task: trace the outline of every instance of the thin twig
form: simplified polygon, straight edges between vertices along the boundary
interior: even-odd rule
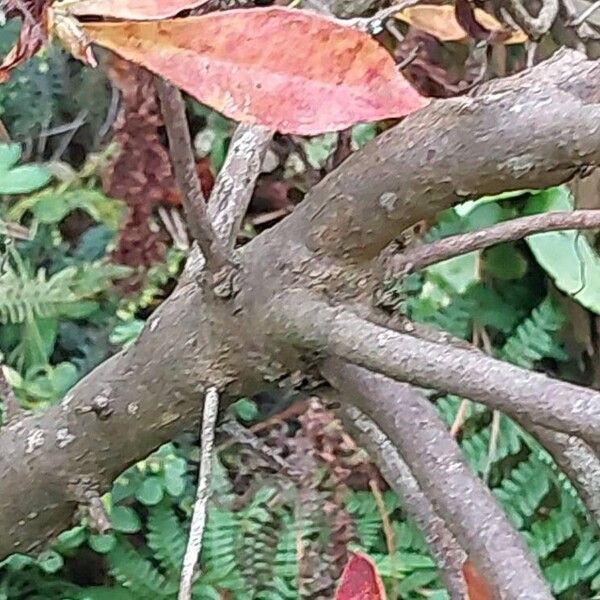
[[[438,567],[441,578],[452,600],[464,600],[466,595],[465,584],[461,571],[467,556],[443,521],[437,514],[431,502],[423,493],[409,468],[389,439],[374,422],[356,407],[344,404],[339,411],[345,429],[352,435],[356,442],[366,450],[379,469],[386,481],[402,501],[403,509],[419,528]]]
[[[224,164],[218,176],[211,194],[208,206],[208,214],[217,236],[222,240],[224,245],[229,251],[233,249],[241,224],[253,194],[256,181],[261,171],[262,162],[273,136],[273,132],[261,126],[240,124],[233,135]]]
[[[206,391],[201,431],[201,451],[198,483],[188,541],[183,561],[180,586],[177,600],[191,600],[192,586],[194,573],[201,549],[203,532],[205,527],[207,512],[207,505],[210,493],[210,486],[216,421],[218,412],[219,400],[218,392],[215,387],[211,387]]]
[[[491,226],[477,231],[449,237],[410,250],[402,254],[393,257],[390,262],[390,272],[394,277],[411,273],[448,259],[505,242],[518,240],[533,234],[552,231],[590,229],[600,228],[600,210],[578,210],[570,212],[554,212],[518,218]]]
[[[190,134],[185,113],[185,105],[180,91],[175,87],[157,76],[155,80],[169,141],[170,156],[176,180],[182,196],[183,205],[191,234],[197,243],[204,256],[207,268],[214,275],[229,263],[228,257],[223,244],[219,241],[211,224],[208,215],[205,201],[197,174],[195,162],[192,150]]]
[[[513,18],[521,28],[527,32],[531,38],[535,41],[539,40],[544,34],[548,32],[556,19],[560,6],[559,0],[543,0],[540,10],[537,16],[533,17],[523,5],[521,0],[508,0],[507,9]]]
[[[597,0],[592,4],[571,22],[570,25],[574,27],[578,27],[584,23],[590,16],[600,8],[600,0]]]
[[[373,495],[379,513],[381,517],[386,545],[390,561],[390,566],[392,573],[396,573],[396,548],[394,531],[389,517],[381,491],[375,479],[370,479],[369,486]],[[397,583],[398,585],[397,576],[393,576],[392,579],[390,595],[392,600],[397,600]]]

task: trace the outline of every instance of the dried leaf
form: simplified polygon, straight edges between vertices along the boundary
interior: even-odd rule
[[[194,9],[206,3],[208,0],[69,0],[71,1],[54,4],[55,9],[65,11],[74,16],[99,16],[127,20],[159,20],[173,17],[181,12]]]
[[[339,586],[336,592],[334,600],[386,600],[386,596],[383,584],[378,574],[375,566],[367,556],[359,553],[352,553],[344,569]]]
[[[494,596],[489,585],[475,569],[471,561],[467,560],[463,566],[463,573],[467,586],[467,600],[494,600]]]
[[[504,29],[499,32],[489,29],[479,22],[475,13],[475,8],[470,0],[455,0],[455,17],[457,22],[467,33],[470,38],[480,41],[494,41],[499,42],[509,37],[510,34]]]
[[[422,4],[407,8],[395,14],[395,17],[435,37],[441,41],[461,41],[466,39],[470,36],[465,29],[460,25],[456,18],[454,5],[434,5]],[[493,33],[500,34],[505,31],[504,26],[491,15],[479,8],[474,8],[474,17],[479,25]],[[520,29],[513,32],[507,38],[501,41],[505,44],[519,44],[527,41],[527,35]]]
[[[49,27],[47,10],[52,0],[5,0],[4,9],[7,17],[11,18],[18,17],[22,18],[22,25],[17,42],[4,59],[0,65],[0,82],[7,81],[10,71],[26,61],[31,57],[44,45],[47,40]]]
[[[231,11],[157,22],[81,23],[91,40],[164,77],[197,99],[235,120],[261,124],[285,133],[308,135],[343,129],[362,121],[372,121],[403,116],[425,105],[428,101],[419,95],[396,69],[392,57],[368,35],[342,25],[331,19],[305,11],[274,7]]]

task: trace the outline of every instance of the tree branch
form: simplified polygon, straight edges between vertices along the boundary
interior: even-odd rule
[[[388,264],[392,276],[401,276],[420,270],[439,262],[477,250],[483,249],[503,242],[519,240],[532,234],[543,232],[576,229],[591,229],[600,228],[600,210],[578,210],[571,212],[554,212],[518,218],[476,231],[452,236],[411,249],[393,257]]]
[[[596,450],[600,445],[600,394],[593,390],[550,378],[489,357],[483,353],[448,345],[438,344],[380,327],[357,316],[347,309],[304,298],[301,303],[298,296],[292,293],[284,297],[278,305],[278,321],[274,323],[276,335],[285,335],[295,344],[330,356],[334,355],[387,376],[425,388],[431,388],[471,399],[508,414],[527,428],[534,424],[580,436]]]
[[[406,227],[466,198],[513,189],[540,188],[566,181],[585,165],[600,163],[600,92],[597,85],[600,64],[566,51],[521,76],[483,86],[475,97],[436,102],[382,135],[346,161],[310,192],[306,200],[285,221],[256,237],[239,252],[232,302],[215,302],[193,281],[184,281],[150,319],[136,344],[98,367],[71,390],[62,403],[41,414],[21,416],[0,431],[0,555],[29,551],[70,524],[76,503],[69,484],[91,476],[99,493],[108,490],[115,476],[165,442],[197,425],[198,398],[212,384],[220,389],[226,404],[229,397],[252,395],[271,386],[293,370],[306,367],[306,348],[327,348],[327,329],[321,320],[343,296],[347,282],[358,286],[369,272],[330,260],[331,255],[355,262],[375,255]],[[459,351],[396,334],[396,363],[389,368],[409,380],[413,366],[420,383],[479,397],[520,418],[576,432],[585,420],[588,434],[594,429],[596,393],[520,370],[469,351],[472,359]],[[328,295],[327,306],[306,299],[307,308],[301,334],[286,335],[299,324],[284,325],[288,308],[280,306],[289,289],[298,290],[294,302],[303,302],[308,290]],[[359,357],[380,363],[376,350],[370,358],[363,340],[353,337]],[[377,327],[373,342],[381,332],[385,351],[388,333]],[[352,322],[361,329],[364,320]],[[320,323],[315,333],[312,320]],[[399,198],[395,205],[389,193]]]
[[[534,41],[538,40],[549,31],[557,17],[560,6],[559,0],[543,0],[538,15],[535,17],[529,13],[520,0],[508,0],[506,8],[515,21]]]
[[[569,478],[578,492],[584,504],[596,522],[600,527],[600,460],[597,454],[583,441],[577,437],[543,428],[538,426],[530,428],[532,433],[552,456],[558,465]]]
[[[439,569],[441,578],[452,600],[464,600],[466,595],[466,586],[462,573],[462,568],[467,556],[441,518],[436,514],[430,501],[421,490],[409,468],[389,439],[376,424],[356,407],[345,404],[339,411],[345,428],[361,447],[365,448],[390,486],[401,499],[404,510],[420,529]]]
[[[256,181],[261,171],[263,159],[273,136],[273,132],[260,126],[240,124],[237,128],[231,141],[224,164],[218,176],[208,204],[208,215],[218,237],[222,240],[228,251],[232,251],[243,219],[253,194]]]
[[[488,490],[466,465],[461,450],[448,433],[432,405],[417,391],[409,386],[334,359],[327,359],[321,371],[337,389],[375,421],[392,442],[408,465],[420,488],[432,504],[435,513],[439,515],[464,549],[480,574],[484,575],[495,593],[494,597],[503,600],[552,600],[551,595],[537,566],[533,561],[521,537],[510,525]]]
[[[587,60],[580,52],[562,49],[552,58],[523,73],[483,84],[470,96],[434,101],[429,106],[406,117],[401,124],[383,133],[349,158],[312,190],[292,215],[268,233],[302,240],[312,252],[322,252],[351,261],[363,261],[373,258],[405,229],[420,220],[428,220],[444,209],[464,201],[509,190],[546,188],[570,180],[582,167],[600,162],[600,91],[589,83],[600,80],[600,62]]]
[[[169,141],[169,152],[175,177],[182,196],[182,201],[190,231],[202,252],[209,270],[215,274],[228,264],[227,254],[222,244],[218,239],[208,217],[206,206],[197,173],[185,111],[183,99],[180,91],[162,78],[156,77],[155,81]]]

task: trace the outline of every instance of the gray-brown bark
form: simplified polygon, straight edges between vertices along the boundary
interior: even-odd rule
[[[364,364],[368,351],[353,347],[369,343],[361,334],[346,347],[332,345],[326,329],[314,329],[322,314],[295,314],[293,327],[283,321],[289,308],[280,300],[294,289],[294,300],[327,312],[329,306],[348,301],[366,309],[378,275],[368,262],[407,226],[467,198],[520,188],[541,188],[563,182],[586,166],[600,164],[600,65],[568,51],[523,75],[488,84],[473,97],[436,102],[389,131],[350,158],[314,189],[292,215],[248,244],[239,255],[240,266],[230,284],[229,299],[207,297],[193,279],[185,281],[151,319],[137,343],[99,367],[72,390],[61,404],[43,414],[17,418],[0,435],[0,531],[0,555],[28,550],[69,523],[81,486],[106,491],[115,475],[165,441],[195,425],[202,393],[209,384],[217,387],[224,398],[253,393],[275,384],[295,369],[306,369],[321,357],[314,350],[337,351]],[[419,341],[408,335],[392,333],[397,358],[415,358],[417,351],[437,352],[443,361],[425,359],[387,367],[388,372],[401,379],[489,401],[520,419],[579,433],[594,442],[599,441],[600,395],[503,364],[473,352]],[[564,402],[549,402],[551,390],[579,398],[568,411]],[[380,368],[385,348],[375,336],[372,367]],[[471,376],[467,368],[486,373],[492,394]],[[540,400],[530,386],[543,385],[548,393]]]
[[[468,467],[459,447],[450,435],[433,407],[425,397],[414,388],[336,359],[327,359],[322,369],[327,378],[349,402],[354,403],[374,421],[394,444],[410,468],[422,491],[431,503],[436,514],[440,516],[480,573],[484,574],[498,600],[551,600],[552,596],[544,584],[542,576],[519,535],[511,526],[489,491]],[[506,578],[505,573],[513,573],[514,577]]]

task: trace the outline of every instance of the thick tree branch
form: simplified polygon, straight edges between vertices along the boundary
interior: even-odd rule
[[[526,428],[534,424],[580,436],[596,449],[600,446],[600,394],[593,390],[550,378],[492,358],[482,353],[449,345],[438,344],[386,329],[364,320],[345,308],[330,306],[289,294],[278,307],[277,336],[283,336],[308,349],[330,355],[334,355],[392,378],[426,388],[431,388],[469,398],[510,415]]]
[[[372,259],[406,228],[423,219],[431,219],[440,211],[466,200],[510,190],[546,188],[569,180],[583,167],[600,162],[600,88],[591,82],[600,81],[600,63],[571,50],[561,50],[552,58],[521,74],[487,83],[476,90],[475,95],[437,101],[404,119],[401,124],[385,132],[347,160],[310,192],[305,201],[272,235],[294,235],[314,251],[354,260]]]
[[[555,212],[523,217],[501,223],[476,231],[449,237],[411,249],[392,258],[388,265],[392,276],[405,275],[422,269],[437,263],[472,251],[479,250],[507,241],[515,241],[536,233],[552,231],[575,229],[593,229],[600,228],[600,210],[579,210],[571,212]]]
[[[392,442],[408,465],[425,496],[431,501],[434,510],[444,521],[477,569],[488,581],[495,593],[494,597],[503,600],[552,600],[551,595],[537,566],[533,561],[520,536],[510,525],[489,491],[466,465],[461,450],[448,433],[432,405],[416,389],[335,359],[328,359],[321,370],[327,378],[349,401],[353,402],[379,426]]]
[[[426,542],[438,566],[441,578],[452,600],[465,600],[466,586],[462,573],[462,568],[467,556],[441,518],[436,514],[430,501],[421,490],[409,468],[389,439],[376,424],[356,407],[346,404],[339,410],[345,429],[349,432],[359,445],[366,449],[390,486],[402,500],[403,509],[415,522],[423,534]]]
[[[155,80],[169,141],[169,152],[175,177],[181,192],[183,206],[190,231],[202,252],[209,269],[214,275],[228,263],[227,255],[222,243],[218,239],[208,216],[205,199],[202,192],[196,169],[183,99],[180,91],[165,80],[156,77]]]
[[[306,347],[322,349],[327,346],[326,328],[313,333],[315,319],[320,323],[321,313],[306,312],[301,334],[288,335],[279,298],[292,288],[298,291],[295,301],[303,302],[305,293],[324,293],[334,305],[348,281],[360,287],[370,272],[358,274],[347,264],[337,265],[323,256],[326,252],[356,260],[373,256],[409,224],[431,216],[463,198],[456,191],[471,197],[512,189],[539,188],[563,182],[585,165],[600,163],[600,93],[597,84],[600,65],[564,51],[560,57],[518,77],[484,86],[477,97],[436,102],[387,132],[349,159],[313,190],[292,215],[245,246],[239,254],[240,269],[234,275],[232,302],[215,302],[192,281],[183,282],[150,320],[137,343],[97,368],[68,394],[61,405],[42,413],[15,419],[0,434],[0,556],[33,548],[70,524],[77,501],[70,485],[91,477],[100,494],[109,488],[115,476],[165,442],[197,425],[198,399],[211,384],[219,388],[225,397],[254,394],[267,388],[294,369],[306,367]],[[399,376],[483,399],[523,419],[576,432],[584,420],[590,435],[599,416],[591,409],[598,396],[590,391],[525,372],[469,351],[472,356],[396,333],[396,363],[389,368]],[[370,359],[363,340],[353,339],[359,357],[379,362],[376,351]],[[479,372],[490,367],[490,373],[482,378]]]

